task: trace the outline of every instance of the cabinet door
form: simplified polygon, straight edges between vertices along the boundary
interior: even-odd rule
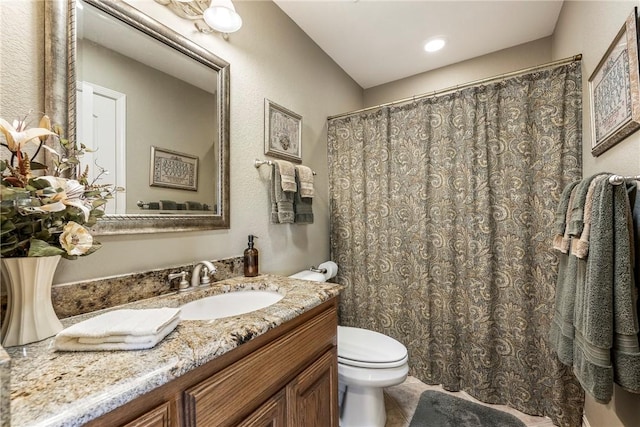
[[[172,427],[169,403],[164,403],[164,404],[150,411],[138,418],[124,425],[123,427]]]
[[[286,395],[284,390],[283,390],[270,399],[246,419],[236,427],[285,427],[286,417]]]
[[[337,358],[335,347],[317,360],[287,385],[288,427],[298,426],[311,427],[338,427],[338,397]]]
[[[318,354],[332,346],[335,341],[336,331],[336,311],[332,309],[322,313],[288,333],[267,344],[233,364],[187,389],[183,394],[184,410],[184,427],[231,427],[254,412],[268,398],[284,388],[290,380],[316,359]],[[293,427],[313,427],[305,424],[288,424]]]

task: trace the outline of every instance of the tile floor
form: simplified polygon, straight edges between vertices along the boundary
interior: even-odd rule
[[[405,382],[399,385],[385,389],[385,401],[387,412],[387,420],[386,427],[408,427],[422,392],[429,389],[440,391],[481,404],[505,411],[515,416],[521,420],[529,427],[553,427],[554,425],[550,419],[545,417],[537,417],[525,414],[503,405],[491,405],[480,402],[464,392],[449,392],[443,389],[439,386],[426,385],[419,380],[410,376]]]

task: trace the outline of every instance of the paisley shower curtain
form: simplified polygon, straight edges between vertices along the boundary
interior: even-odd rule
[[[557,360],[546,339],[553,314],[555,281],[559,261],[551,249],[555,209],[564,185],[581,177],[581,86],[580,62],[575,62],[397,106],[389,106],[328,121],[331,214],[331,257],[341,267],[336,281],[346,286],[341,296],[340,313],[342,325],[370,328],[391,336],[405,344],[409,351],[410,374],[429,384],[442,384],[447,390],[465,390],[483,402],[505,404],[526,413],[550,416],[558,426],[580,426],[584,394],[569,370]]]

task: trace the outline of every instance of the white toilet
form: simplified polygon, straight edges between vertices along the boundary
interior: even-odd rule
[[[406,379],[408,372],[408,354],[405,346],[391,337],[374,331],[352,327],[338,326],[337,338],[340,418],[340,427],[385,427],[386,415],[383,393],[383,388],[400,384]],[[338,266],[329,260],[315,268],[297,273],[289,277],[322,282],[336,276]]]
[[[401,343],[390,337],[374,331],[352,327],[338,326],[338,371],[340,394],[340,427],[385,427],[386,415],[382,388],[400,384],[406,379],[408,372],[408,356],[406,347]]]

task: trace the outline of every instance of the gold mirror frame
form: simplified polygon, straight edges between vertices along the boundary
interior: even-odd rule
[[[191,231],[230,228],[229,152],[230,64],[193,42],[120,0],[84,0],[84,1],[191,58],[218,72],[218,85],[217,89],[219,118],[218,139],[220,141],[218,186],[217,190],[218,209],[216,214],[163,215],[159,214],[124,214],[106,215],[91,229],[95,234],[104,235]],[[76,0],[51,0],[45,2],[45,109],[53,122],[62,126],[68,139],[73,143],[76,138],[76,74],[75,70],[76,58]]]

